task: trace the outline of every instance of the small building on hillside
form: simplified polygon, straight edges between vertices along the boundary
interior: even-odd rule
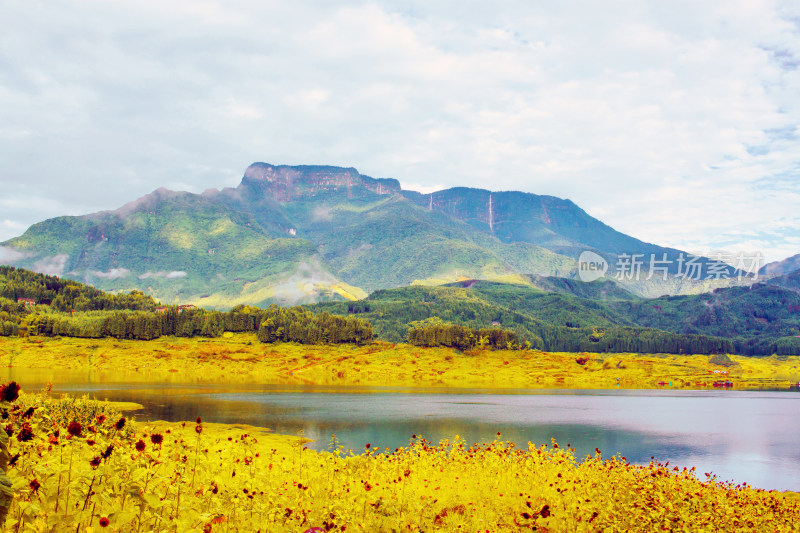
[[[27,306],[34,306],[37,304],[36,303],[35,299],[31,298],[17,298],[17,303],[21,303]]]
[[[156,313],[165,313],[168,311],[168,307],[167,307],[161,306],[163,307],[157,307],[155,310]]]
[[[178,312],[181,312],[185,310],[194,309],[196,308],[196,306],[192,304],[186,304],[182,305],[179,305],[178,308]]]

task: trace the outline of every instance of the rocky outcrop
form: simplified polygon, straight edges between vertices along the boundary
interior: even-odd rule
[[[399,194],[401,190],[399,182],[394,179],[377,179],[360,174],[355,168],[347,168],[332,166],[318,166],[314,165],[292,166],[282,165],[276,166],[265,163],[254,163],[246,169],[240,187],[259,189],[266,195],[279,202],[289,202],[323,193],[343,191],[351,198],[357,193],[357,189],[366,190],[379,195]]]

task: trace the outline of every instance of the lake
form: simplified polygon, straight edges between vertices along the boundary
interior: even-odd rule
[[[241,423],[269,428],[276,433],[305,436],[316,441],[308,447],[321,450],[328,449],[332,433],[345,448],[361,451],[365,446],[394,448],[407,445],[412,435],[420,435],[433,442],[459,435],[469,443],[492,441],[500,431],[503,438],[523,446],[530,442],[548,445],[552,436],[562,447],[569,443],[581,458],[599,447],[605,456],[623,454],[631,463],[648,463],[651,457],[681,467],[696,466],[698,478],[711,471],[718,479],[745,482],[758,488],[800,491],[800,392],[771,392],[640,390],[547,390],[499,391],[448,389],[391,389],[387,388],[267,386],[199,384],[112,384],[73,381],[54,385],[54,393],[88,394],[99,399],[139,402],[146,408],[135,413],[138,420],[192,421],[199,416],[206,422]],[[28,379],[27,390],[37,390]]]

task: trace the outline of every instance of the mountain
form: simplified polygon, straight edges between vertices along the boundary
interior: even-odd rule
[[[255,300],[264,300],[257,290],[249,290],[245,283],[278,276],[297,267],[315,251],[312,244],[301,239],[273,237],[266,234],[250,214],[232,209],[206,196],[160,189],[115,211],[76,217],[59,217],[33,225],[22,236],[4,243],[24,256],[14,264],[38,271],[72,277],[104,289],[142,289],[164,302],[191,301],[210,291],[225,294],[245,293]]]
[[[413,284],[439,284],[474,278],[516,282],[524,278],[532,285],[535,276],[575,277],[577,269],[576,257],[585,249],[598,253],[612,265],[624,254],[638,254],[645,265],[648,258],[667,259],[669,272],[676,273],[677,258],[684,252],[649,244],[618,232],[589,215],[569,200],[518,192],[493,192],[459,187],[426,195],[402,189],[396,179],[377,179],[360,174],[356,169],[328,166],[291,166],[254,163],[247,168],[239,186],[196,194],[160,189],[116,210],[75,217],[59,217],[34,224],[23,235],[2,243],[15,266],[72,277],[106,290],[140,289],[166,303],[192,303],[208,307],[231,307],[238,304],[300,303],[362,298],[374,290]],[[731,281],[675,278],[660,279],[660,274],[647,282],[623,281],[624,289],[642,294],[706,290]],[[702,267],[714,266],[726,275],[736,274],[731,266],[699,258]]]
[[[522,344],[527,340],[532,347],[555,351],[709,353],[725,352],[752,355],[792,355],[800,352],[800,294],[765,284],[717,290],[710,294],[643,299],[611,286],[611,281],[584,282],[554,278],[531,277],[530,281],[554,287],[558,292],[544,290],[534,285],[468,280],[442,286],[415,286],[377,291],[358,302],[329,302],[308,306],[316,315],[293,307],[284,318],[294,317],[302,323],[296,332],[313,332],[314,315],[330,323],[324,312],[346,318],[335,323],[364,327],[355,337],[362,340],[373,327],[381,340],[404,341],[409,328],[433,323],[466,325],[474,329],[504,328],[514,331]],[[16,335],[31,328],[41,334],[98,338],[107,335],[148,340],[164,334],[219,336],[224,331],[250,331],[264,320],[264,310],[242,305],[227,314],[203,310],[162,315],[154,300],[140,291],[113,295],[76,281],[0,265],[0,336]]]
[[[800,254],[789,257],[781,261],[770,263],[761,268],[759,272],[759,276],[763,276],[767,278],[765,283],[795,291],[800,293]]]
[[[403,195],[415,203],[432,211],[441,211],[507,243],[516,242],[536,243],[557,253],[575,257],[586,249],[613,254],[628,252],[649,253],[664,252],[668,249],[645,243],[617,231],[592,217],[569,200],[553,197],[513,191],[493,192],[488,190],[458,187],[427,194],[421,194],[414,191],[403,191]]]
[[[677,295],[637,301],[615,301],[608,304],[610,308],[639,326],[666,330],[683,334],[700,334],[724,337],[792,337],[800,335],[800,294],[783,288],[760,283],[747,287],[731,287],[697,295]]]
[[[797,292],[800,292],[800,269],[799,269],[767,280],[767,284],[773,285]]]
[[[620,272],[618,263],[619,257],[632,256],[630,274],[636,262],[640,262],[644,272],[651,263],[671,274],[678,274],[683,264],[694,256],[682,251],[644,242],[617,231],[589,215],[570,200],[551,196],[511,191],[496,192],[480,189],[458,187],[426,194],[410,191],[401,191],[404,196],[418,205],[429,210],[442,212],[506,243],[525,242],[541,246],[559,254],[577,258],[583,251],[593,251],[609,261],[610,273]],[[736,277],[738,272],[727,264],[699,257],[695,259],[698,264],[698,280],[714,277]]]
[[[800,253],[780,261],[769,263],[763,266],[759,271],[759,275],[765,276],[789,274],[794,271],[800,270]]]

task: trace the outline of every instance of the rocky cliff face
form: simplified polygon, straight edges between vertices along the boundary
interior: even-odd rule
[[[434,211],[442,211],[496,237],[505,243],[520,242],[535,243],[561,253],[576,255],[583,249],[591,248],[613,253],[637,251],[660,251],[661,249],[620,233],[587,214],[570,200],[549,196],[512,191],[494,192],[488,190],[458,187],[427,194],[404,191],[403,195],[418,205]]]
[[[521,219],[528,223],[533,222],[544,225],[578,225],[577,220],[573,219],[564,224],[565,220],[579,210],[571,201],[549,196],[544,196],[519,192],[493,192],[488,190],[457,187],[420,196],[415,199],[418,205],[426,206],[432,210],[440,210],[462,220],[484,224],[490,232],[499,236],[511,236],[514,231],[514,225]],[[525,207],[522,213],[513,212],[516,207]]]
[[[260,190],[275,201],[284,203],[315,196],[321,193],[330,193],[343,190],[349,198],[354,196],[354,189],[362,188],[379,195],[398,194],[401,190],[399,182],[394,179],[376,179],[360,174],[356,169],[331,166],[276,166],[265,163],[254,163],[247,168],[240,187]]]

